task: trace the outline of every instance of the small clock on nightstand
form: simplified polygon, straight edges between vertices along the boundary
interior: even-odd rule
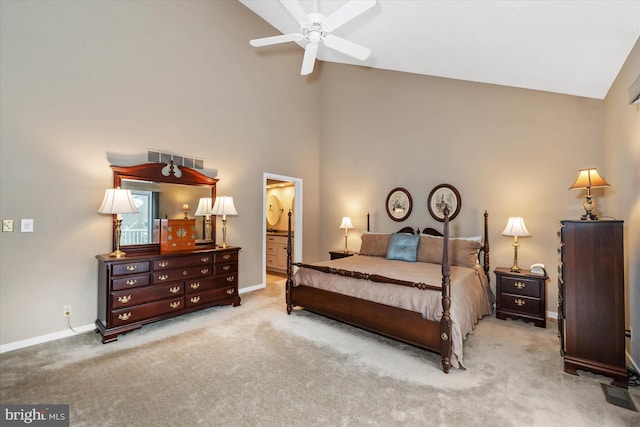
[[[357,253],[350,251],[346,251],[348,252],[342,251],[329,251],[330,257],[331,260],[349,257],[354,255]]]
[[[548,278],[545,274],[534,274],[529,270],[522,269],[520,272],[513,272],[508,268],[497,267],[494,272],[497,280],[496,283],[497,304],[496,318],[504,320],[509,317],[515,320],[520,318],[526,322],[532,322],[539,327],[546,328],[546,282]]]

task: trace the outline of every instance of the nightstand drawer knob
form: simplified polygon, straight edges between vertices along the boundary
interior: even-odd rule
[[[520,307],[524,306],[526,302],[525,300],[518,298],[516,298],[514,302],[516,302],[514,303]]]
[[[526,284],[522,282],[515,282],[514,286],[518,289],[522,289],[526,287]]]

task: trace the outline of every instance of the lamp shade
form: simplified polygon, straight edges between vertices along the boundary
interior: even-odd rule
[[[111,189],[107,189],[102,203],[97,212],[101,214],[113,214],[134,213],[139,212],[133,200],[130,190],[117,188],[113,188]]]
[[[216,215],[220,215],[224,216],[229,215],[238,215],[237,211],[234,204],[233,198],[229,196],[216,197],[214,205],[212,209],[211,214]]]
[[[195,213],[196,216],[202,216],[211,215],[212,213],[212,198],[208,197],[210,198],[201,198],[199,199],[199,203]]]
[[[510,217],[508,220],[508,224],[502,232],[502,235],[509,236],[519,236],[517,237],[526,236],[531,236],[525,225],[524,221],[522,217]]]
[[[343,216],[342,221],[339,227],[341,229],[352,229],[354,228],[350,217],[344,217]]]
[[[596,168],[588,168],[586,169],[580,169],[577,177],[574,183],[569,189],[581,189],[590,188],[605,187],[610,186],[599,174]]]

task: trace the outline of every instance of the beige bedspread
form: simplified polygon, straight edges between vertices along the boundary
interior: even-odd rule
[[[294,278],[294,286],[301,284],[421,313],[424,319],[440,321],[442,315],[441,292],[432,290],[421,291],[415,288],[356,279],[323,273],[312,269],[299,268]],[[494,297],[481,267],[471,268],[451,266],[451,304],[452,334],[452,366],[458,368],[463,365],[463,341],[472,331],[480,318],[492,312]],[[392,278],[415,282],[420,282],[440,287],[442,279],[441,266],[437,264],[389,260],[380,257],[362,256],[355,256],[329,261],[319,262],[315,264],[364,273],[377,274]]]

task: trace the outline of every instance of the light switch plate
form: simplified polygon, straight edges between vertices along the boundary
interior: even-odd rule
[[[21,219],[21,232],[33,232],[34,228],[33,221],[33,219]]]
[[[13,220],[11,219],[3,219],[2,222],[2,232],[13,232]]]

